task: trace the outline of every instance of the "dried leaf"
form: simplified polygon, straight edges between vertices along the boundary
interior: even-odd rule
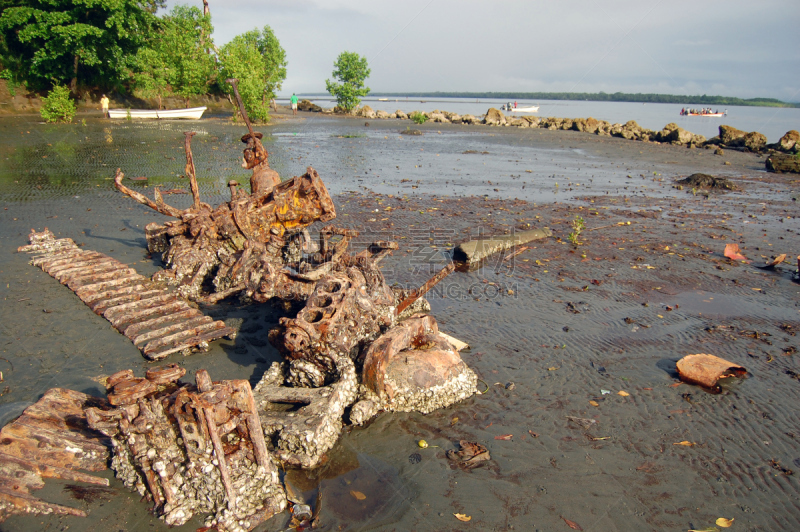
[[[716,525],[717,525],[723,528],[726,528],[731,527],[735,519],[733,518],[729,519],[720,517],[716,521]]]
[[[503,435],[495,436],[494,439],[497,440],[511,440],[513,436],[512,434],[505,434],[507,435]]]
[[[719,532],[719,529],[715,527],[708,527],[710,528],[700,529],[690,529],[686,532]]]
[[[351,489],[350,494],[358,500],[364,500],[366,499],[366,495],[361,492],[353,490],[352,491]]]
[[[590,399],[589,404],[596,407],[599,407],[599,403],[597,401],[591,400]]]
[[[739,253],[739,248],[737,243],[731,243],[726,245],[724,252],[724,256],[732,260],[737,261],[745,261],[748,259]]]
[[[576,530],[583,531],[582,527],[575,522],[565,518],[562,515],[561,517],[570,528]]]
[[[672,444],[674,445],[685,446],[694,446],[695,444],[694,442],[690,442],[686,440]]]
[[[471,520],[471,516],[466,516],[468,515],[457,513],[452,514],[459,520],[463,522],[467,522]]]
[[[554,367],[550,367],[549,366],[548,371],[555,371],[559,369],[558,367],[552,366]]]
[[[622,390],[617,393],[617,394],[621,396],[626,397],[630,395],[629,393],[623,390]]]

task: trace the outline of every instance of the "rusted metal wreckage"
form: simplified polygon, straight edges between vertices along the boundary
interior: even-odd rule
[[[222,530],[248,530],[287,507],[286,496],[277,474],[277,466],[315,468],[337,441],[345,420],[360,426],[382,410],[430,412],[475,394],[477,379],[430,315],[424,294],[454,270],[451,263],[416,290],[406,291],[388,286],[378,265],[398,245],[393,242],[376,242],[354,255],[347,248],[358,232],[329,225],[321,228],[319,243],[312,242],[307,228],[316,221],[327,222],[335,217],[335,206],[318,174],[310,167],[305,175],[282,182],[269,167],[267,153],[247,119],[234,82],[234,89],[249,132],[245,137],[244,166],[253,170],[250,195],[231,184],[231,200],[213,209],[200,201],[190,144],[193,133],[185,134],[186,168],[193,198],[192,206],[181,211],[166,204],[156,188],[154,201],[122,184],[123,174],[118,169],[114,183],[121,192],[175,220],[145,227],[149,251],[160,252],[167,267],[148,281],[113,259],[81,250],[69,239],[56,240],[49,231],[31,234],[31,245],[19,249],[42,254],[32,261],[66,284],[154,359],[176,352],[205,347],[211,337],[236,334],[192,308],[184,298],[208,304],[235,295],[255,303],[275,299],[305,304],[294,318],[282,318],[268,338],[285,357],[287,361],[273,364],[252,391],[246,380],[212,382],[205,370],[197,372],[194,385],[179,382],[185,371],[175,365],[149,370],[144,378],[135,378],[130,369],[110,376],[107,383],[108,402],[86,408],[87,425],[111,439],[111,467],[126,486],[150,497],[158,514],[170,525],[180,525],[197,513],[210,514],[205,525]]]

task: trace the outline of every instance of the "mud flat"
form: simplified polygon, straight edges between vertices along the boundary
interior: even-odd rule
[[[264,129],[272,166],[285,178],[315,167],[334,196],[338,215],[334,223],[362,231],[364,242],[394,238],[401,246],[382,266],[385,276],[413,288],[441,267],[455,244],[476,237],[547,227],[554,235],[507,260],[496,256],[477,271],[454,273],[428,295],[441,330],[471,344],[463,358],[485,383],[486,393],[429,415],[394,413],[344,433],[326,466],[313,472],[289,471],[286,476],[311,504],[319,504],[324,527],[350,530],[567,529],[566,518],[587,530],[681,530],[710,528],[718,517],[735,518],[738,530],[800,529],[800,444],[799,284],[792,279],[800,249],[797,176],[764,173],[764,159],[754,154],[688,149],[566,131],[430,124],[418,126],[423,136],[399,135],[408,123],[311,116]],[[148,365],[135,346],[82,304],[71,292],[14,252],[32,228],[48,228],[150,275],[160,266],[145,251],[144,225],[162,218],[113,190],[113,169],[149,179],[130,184],[151,195],[154,183],[166,190],[183,188],[182,133],[188,123],[110,123],[87,119],[87,125],[47,126],[21,118],[1,118],[0,131],[8,141],[0,154],[0,325],[2,329],[0,421],[4,422],[56,385],[103,397],[103,387],[92,378],[130,368],[140,375]],[[192,372],[204,367],[217,379],[249,378],[253,385],[279,355],[266,340],[282,313],[270,305],[245,306],[227,300],[206,312],[241,327],[236,340],[215,342],[207,353],[168,358]],[[37,496],[88,511],[90,517],[11,517],[0,530],[37,530],[81,527],[87,531],[159,529],[164,526],[138,498],[113,479],[108,489],[88,493],[53,481]],[[203,197],[214,205],[226,197],[229,178],[247,182],[239,166],[241,127],[206,119],[195,124],[194,154]],[[674,362],[693,352],[714,354],[746,368],[749,376],[714,395],[678,381]],[[463,440],[481,442],[493,459],[470,472],[455,468],[444,454]],[[728,178],[738,189],[726,193],[676,186],[674,180],[696,173]],[[736,243],[751,263],[733,262],[722,255],[727,243]],[[289,517],[282,513],[259,530],[285,530]],[[771,271],[757,268],[783,252],[790,258]],[[568,240],[577,216],[585,221],[576,246]],[[192,197],[175,193],[169,203],[189,205]],[[203,524],[197,518],[177,530],[194,530]],[[456,520],[455,513],[472,516],[467,524]]]

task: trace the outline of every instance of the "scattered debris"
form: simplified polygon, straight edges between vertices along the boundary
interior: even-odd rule
[[[724,255],[725,257],[735,261],[747,261],[746,257],[745,257],[739,253],[739,248],[738,244],[730,243],[725,246]]]
[[[722,390],[718,383],[720,379],[733,376],[738,377],[744,377],[747,373],[746,369],[716,356],[708,354],[695,354],[688,355],[679,360],[676,364],[680,379],[685,382],[692,384],[697,384],[707,389],[713,393],[720,393]]]
[[[462,439],[459,443],[461,448],[459,451],[449,450],[446,453],[447,458],[456,462],[459,467],[466,469],[471,469],[483,465],[482,463],[491,459],[488,449],[484,446],[476,442],[470,442]]]
[[[757,266],[761,269],[770,270],[774,270],[776,265],[780,264],[786,259],[787,255],[785,254],[780,254],[772,259],[771,261],[767,263],[763,266]]]

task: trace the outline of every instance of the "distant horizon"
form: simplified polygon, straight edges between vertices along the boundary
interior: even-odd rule
[[[626,93],[620,92],[608,93],[603,91],[596,93],[555,92],[499,91],[495,92],[471,91],[431,91],[387,92],[375,91],[369,93],[367,97],[415,97],[499,99],[524,99],[585,101],[608,101],[642,103],[666,103],[704,105],[721,105],[764,106],[794,108],[800,107],[800,101],[794,102],[765,97],[744,98],[732,96],[712,95],[686,95],[659,93]],[[328,92],[316,92],[294,91],[297,95],[333,97]],[[292,94],[287,92],[277,95],[278,98],[289,98]],[[601,95],[608,96],[607,98],[597,97]]]

